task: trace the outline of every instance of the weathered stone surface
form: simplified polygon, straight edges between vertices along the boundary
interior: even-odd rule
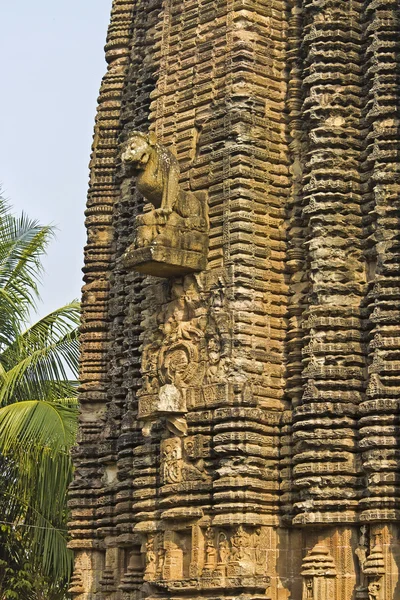
[[[71,491],[71,545],[76,551],[76,568],[70,589],[76,600],[113,600],[227,598],[286,600],[397,600],[400,596],[399,570],[400,256],[399,234],[400,152],[400,4],[395,0],[114,0],[106,51],[109,67],[101,88],[93,149],[87,217],[88,239],[85,255],[83,299],[80,438],[75,458],[76,474]]]

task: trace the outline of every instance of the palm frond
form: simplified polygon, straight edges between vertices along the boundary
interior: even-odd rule
[[[6,553],[12,563],[12,573],[20,568],[23,581],[26,563],[35,575],[34,586],[43,584],[44,598],[50,589],[59,597],[71,572],[72,556],[66,545],[67,490],[72,478],[73,469],[70,451],[75,442],[78,417],[77,391],[79,303],[73,302],[47,315],[31,326],[26,327],[30,312],[39,297],[39,285],[43,271],[41,260],[54,233],[53,228],[29,219],[25,214],[15,217],[4,199],[0,197],[0,511],[12,534],[6,539],[10,551]]]
[[[8,460],[7,479],[2,497],[7,503],[6,515],[15,522],[16,526],[27,527],[26,542],[37,549],[37,558],[44,573],[59,577],[70,573],[71,563],[71,556],[66,547],[66,497],[68,486],[71,482],[73,469],[69,451],[75,442],[76,437],[78,406],[75,398],[65,399],[57,403],[38,401],[29,401],[16,403],[0,409],[0,451],[4,462]]]
[[[0,288],[6,289],[14,301],[21,316],[26,315],[26,310],[35,306],[38,295],[38,285],[42,272],[41,258],[44,254],[54,232],[53,227],[40,225],[37,221],[32,221],[24,214],[17,218],[10,214],[4,214],[0,220]]]
[[[18,518],[13,526],[14,530],[20,531],[31,564],[43,573],[56,579],[68,579],[72,573],[73,563],[73,553],[67,548],[68,534],[65,525],[65,521],[55,522],[40,512],[37,507],[32,506],[25,500],[21,500],[18,489],[13,494],[7,493],[0,502],[0,507],[9,505],[18,507]],[[57,492],[58,496],[62,491],[66,493],[66,488]]]
[[[9,371],[0,373],[0,405],[4,406],[22,399],[35,397],[44,400],[56,400],[64,395],[67,389],[73,394],[77,388],[74,382],[69,382],[66,367],[70,366],[74,368],[78,359],[79,349],[78,337],[77,333],[73,332],[57,342],[44,348],[35,350],[31,355],[26,357],[22,360]]]
[[[70,376],[77,378],[79,351],[78,331],[76,327],[79,322],[79,302],[73,302],[42,318],[20,335],[0,355],[0,365],[4,368],[0,373],[0,405],[5,405],[15,401],[32,398],[53,400],[64,396],[75,395],[76,391],[76,383],[69,381]]]
[[[76,435],[78,410],[76,398],[64,399],[58,402],[35,400],[24,401],[8,405],[0,409],[0,452],[5,456],[11,452],[14,458],[20,450],[26,454],[29,449],[36,450],[40,453],[46,449],[52,457],[56,456],[61,452],[68,452],[74,443]]]

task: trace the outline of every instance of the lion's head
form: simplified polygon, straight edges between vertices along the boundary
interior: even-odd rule
[[[125,164],[130,165],[137,169],[141,170],[144,169],[149,160],[154,148],[156,141],[155,134],[151,132],[147,134],[137,131],[131,133],[124,147],[121,159]]]

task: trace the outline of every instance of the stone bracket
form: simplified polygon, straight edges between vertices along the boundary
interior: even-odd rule
[[[168,277],[179,276],[194,272],[198,272],[206,269],[207,263],[207,257],[206,253],[174,248],[152,244],[146,247],[138,248],[133,244],[128,249],[123,258],[124,266],[138,272],[158,277]]]

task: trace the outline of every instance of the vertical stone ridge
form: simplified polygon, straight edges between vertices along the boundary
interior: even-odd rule
[[[365,273],[362,251],[361,216],[362,190],[360,173],[361,159],[361,116],[362,100],[361,45],[361,2],[343,2],[339,0],[303,0],[304,22],[302,50],[305,58],[303,75],[304,97],[302,113],[307,145],[303,178],[303,218],[307,238],[305,242],[309,284],[308,298],[309,304],[303,325],[303,394],[301,402],[293,411],[293,430],[294,458],[293,477],[296,491],[294,523],[321,522],[355,520],[360,486],[357,453],[357,409],[362,396],[365,377],[365,364],[361,336],[362,330],[360,306],[364,291]]]
[[[102,594],[111,591],[116,594],[136,594],[143,584],[144,570],[142,550],[143,538],[134,531],[135,523],[152,507],[156,485],[155,472],[155,445],[146,445],[143,438],[141,425],[138,421],[138,403],[137,392],[141,384],[142,313],[145,309],[145,289],[148,284],[142,275],[127,271],[122,261],[123,254],[133,241],[135,217],[143,206],[143,200],[135,189],[135,182],[125,174],[119,160],[116,166],[116,177],[120,186],[118,199],[114,207],[113,222],[116,233],[114,240],[115,265],[111,278],[110,315],[109,390],[109,409],[107,423],[112,449],[109,459],[116,476],[107,489],[113,499],[104,503],[109,515],[109,521],[104,530],[106,550],[106,572],[108,563],[112,572],[113,586],[102,584]],[[129,67],[125,80],[120,118],[121,123],[120,148],[132,130],[148,131],[150,96],[156,85],[158,65],[155,55],[154,35],[162,4],[161,0],[137,0],[131,17],[132,37]]]
[[[79,523],[77,504],[82,500],[83,488],[89,484],[88,495],[92,495],[103,474],[102,469],[96,474],[96,461],[103,432],[107,398],[108,379],[107,374],[107,357],[109,337],[108,316],[109,278],[113,263],[112,244],[114,232],[112,220],[113,208],[119,193],[119,186],[115,179],[115,166],[120,128],[119,112],[126,71],[129,63],[129,49],[133,1],[114,0],[105,50],[108,69],[101,86],[90,166],[91,170],[86,215],[88,237],[85,253],[84,282],[82,301],[80,396],[81,408],[80,445],[76,453],[76,477],[71,496],[71,506],[74,510],[74,517]],[[93,509],[84,508],[85,527],[90,534],[90,522],[94,515]],[[82,537],[90,540],[89,534]]]
[[[240,492],[247,504],[267,522],[279,511],[279,432],[277,428],[284,406],[284,379],[283,346],[285,334],[286,288],[284,277],[285,235],[284,212],[281,199],[289,194],[288,157],[284,116],[285,82],[284,70],[286,23],[284,4],[267,2],[247,3],[244,9],[240,3],[233,2],[227,33],[232,48],[227,79],[227,96],[224,126],[231,128],[222,161],[226,172],[221,173],[226,211],[224,215],[223,233],[225,264],[231,264],[230,279],[233,289],[229,301],[234,322],[235,351],[232,362],[232,378],[242,385],[248,381],[250,385],[252,402],[264,412],[264,432],[257,424],[258,417],[249,410],[247,417],[249,432],[238,435],[238,423],[215,424],[215,432],[224,427],[226,440],[232,437],[231,443],[222,447],[216,434],[214,450],[219,455],[220,465],[232,464],[232,474],[238,472],[235,479],[224,477],[216,480],[214,498],[225,512],[240,513],[241,502],[232,501],[231,489],[234,484],[237,490],[254,486],[254,491]],[[242,447],[240,438],[250,440],[245,446],[243,461],[254,466],[253,473],[259,472],[259,476],[239,477],[240,463],[237,456]],[[228,129],[223,130],[214,122],[212,131],[227,135]],[[249,442],[258,438],[263,452]]]
[[[288,324],[286,344],[286,393],[290,404],[282,424],[281,448],[280,452],[281,500],[283,518],[290,521],[293,508],[292,463],[293,456],[292,435],[292,410],[300,404],[303,392],[302,370],[303,322],[308,300],[307,294],[309,286],[305,258],[305,230],[302,209],[302,194],[305,146],[302,120],[303,90],[303,60],[301,54],[301,45],[303,25],[301,0],[289,0],[288,7],[287,59],[288,83],[286,105],[288,116],[288,135],[290,155],[291,191],[287,204],[287,246],[286,267],[289,281]]]
[[[366,480],[366,492],[360,503],[362,511],[361,518],[366,521],[373,521],[377,519],[392,520],[399,518],[399,431],[398,427],[400,374],[399,350],[400,342],[399,327],[400,271],[399,262],[400,250],[398,238],[399,209],[398,202],[400,187],[399,179],[400,121],[399,102],[400,70],[400,8],[398,2],[391,0],[384,1],[370,0],[365,3],[365,77],[366,105],[365,109],[366,131],[365,175],[369,192],[364,214],[368,287],[368,293],[366,298],[367,316],[370,326],[368,353],[368,385],[365,398],[360,407],[360,445]]]
[[[70,546],[76,549],[76,566],[71,591],[77,599],[97,598],[116,589],[116,571],[121,558],[115,543],[115,492],[117,477],[116,452],[118,405],[121,396],[114,392],[118,359],[123,364],[115,331],[115,322],[120,315],[114,299],[120,290],[114,270],[118,257],[121,223],[115,215],[118,210],[120,194],[120,182],[117,176],[120,136],[124,123],[121,117],[121,108],[125,100],[126,77],[131,64],[131,40],[136,38],[133,15],[140,3],[128,0],[114,0],[105,49],[108,69],[101,85],[90,166],[91,172],[86,215],[88,241],[85,251],[84,285],[83,290],[81,340],[82,348],[80,397],[81,413],[79,446],[75,454],[75,480],[70,491],[70,505],[72,510],[71,541]]]
[[[268,486],[272,512],[277,512],[278,476],[277,414],[282,410],[283,386],[283,350],[285,301],[283,256],[285,248],[284,217],[280,198],[289,194],[288,162],[282,113],[284,106],[284,38],[285,32],[284,3],[275,3],[273,11],[270,2],[230,3],[189,2],[178,8],[166,3],[163,26],[159,31],[160,69],[163,73],[153,97],[152,120],[160,138],[174,149],[181,163],[182,183],[195,190],[207,188],[209,196],[210,231],[209,271],[212,278],[225,287],[230,322],[234,318],[238,361],[231,357],[227,373],[230,380],[236,379],[238,391],[252,378],[251,403],[258,404],[270,415],[272,435],[276,437],[267,453],[275,474]],[[214,449],[217,455],[228,451],[228,445],[223,449],[218,440],[232,438],[231,453],[238,453],[237,445],[233,441],[237,425],[229,420],[215,428]],[[215,501],[224,502],[224,511],[232,510],[232,505],[224,500],[233,481],[225,478],[215,485]],[[187,50],[197,36],[196,51],[191,55]],[[228,41],[228,51],[220,42],[223,30]],[[182,67],[171,72],[171,60]],[[185,57],[179,53],[182,46],[186,49]],[[252,479],[242,480],[246,487]],[[220,456],[224,464],[228,458]]]
[[[160,141],[174,151],[180,163],[182,187],[208,193],[210,224],[209,268],[203,274],[165,281],[146,278],[143,284],[143,298],[141,306],[142,350],[142,383],[138,391],[140,415],[147,415],[162,386],[165,366],[183,360],[186,352],[190,353],[192,367],[180,366],[179,377],[185,386],[187,439],[169,433],[165,420],[158,418],[146,429],[147,439],[136,438],[135,455],[149,466],[158,490],[142,487],[133,506],[134,535],[143,536],[147,560],[144,578],[154,586],[177,594],[191,584],[190,577],[197,576],[206,591],[225,580],[227,590],[236,588],[235,576],[249,576],[254,586],[266,586],[267,569],[264,554],[268,538],[272,548],[273,532],[267,528],[279,523],[279,429],[284,403],[284,350],[286,301],[285,270],[285,201],[290,189],[285,113],[285,51],[286,17],[284,2],[230,0],[226,2],[185,0],[179,6],[166,0],[154,34],[155,62],[159,65],[157,84],[152,94],[149,123]],[[234,558],[237,546],[248,544],[250,553],[260,543],[259,564],[240,566]],[[225,545],[232,547],[232,555],[218,565],[217,552],[225,553]]]

